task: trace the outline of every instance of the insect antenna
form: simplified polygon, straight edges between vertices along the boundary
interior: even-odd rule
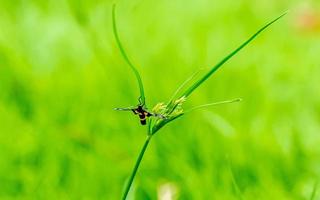
[[[133,108],[132,107],[128,107],[126,108],[114,108],[114,110],[121,111],[132,111]]]

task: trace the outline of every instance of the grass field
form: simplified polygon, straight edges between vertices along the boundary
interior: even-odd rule
[[[165,126],[152,140],[143,160],[132,188],[129,199],[189,200],[194,199],[263,199],[320,199],[317,183],[320,175],[320,57],[320,3],[316,0],[311,1],[283,0],[195,1],[170,0],[160,1],[124,0],[117,2],[118,30],[127,53],[140,72],[144,83],[147,104],[150,109],[159,102],[166,102],[179,85],[194,72],[202,68],[206,71],[243,42],[262,26],[285,11],[290,11],[284,18],[274,24],[226,64],[187,99],[184,109],[208,103],[242,97],[242,102],[197,110]],[[117,112],[112,108],[138,105],[139,91],[135,77],[121,57],[112,32],[111,13],[112,2],[99,0],[54,0],[12,1],[0,0],[0,199],[120,199],[126,182],[146,136],[146,127],[140,125],[138,117],[131,113]]]

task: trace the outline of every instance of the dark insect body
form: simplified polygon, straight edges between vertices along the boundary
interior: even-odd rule
[[[143,106],[139,105],[138,106],[138,107],[130,110],[134,111],[132,112],[135,114],[139,116],[141,125],[146,125],[146,121],[147,117],[153,116],[154,115],[144,109]]]
[[[121,108],[115,108],[115,110],[124,111],[132,111],[134,114],[139,116],[140,121],[141,125],[146,125],[146,122],[147,118],[152,116],[157,117],[162,119],[166,119],[166,117],[160,114],[152,113],[146,110],[143,105],[139,104],[137,107]]]

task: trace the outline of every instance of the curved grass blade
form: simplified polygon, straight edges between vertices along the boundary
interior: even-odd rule
[[[254,34],[246,41],[242,44],[236,49],[224,58],[217,64],[206,74],[200,79],[196,82],[188,89],[184,92],[182,96],[188,97],[191,93],[205,81],[215,72],[226,62],[235,55],[243,48],[248,44],[254,39],[264,30],[277,21],[285,15],[288,13],[284,13],[267,24],[260,29]]]
[[[117,44],[122,56],[127,64],[128,64],[134,73],[138,82],[139,87],[140,91],[140,95],[139,100],[142,105],[145,105],[145,100],[144,89],[143,85],[142,80],[138,71],[134,65],[132,63],[128,57],[125,50],[124,49],[120,40],[120,38],[118,34],[116,22],[116,5],[114,4],[112,8],[112,19],[113,31],[116,41]]]

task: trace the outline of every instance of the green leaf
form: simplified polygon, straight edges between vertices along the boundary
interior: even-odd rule
[[[211,68],[211,70],[196,82],[185,91],[182,96],[188,97],[191,93],[205,81],[215,72],[225,63],[231,58],[235,55],[243,48],[259,35],[261,32],[277,21],[285,15],[288,13],[285,13],[270,22],[264,26],[260,29],[254,34],[246,41],[242,44],[236,49],[224,58],[217,64]]]
[[[117,30],[116,19],[116,5],[114,4],[112,8],[112,19],[113,31],[116,41],[117,44],[122,56],[127,64],[128,64],[134,73],[138,82],[139,87],[140,91],[140,96],[139,100],[142,105],[145,105],[145,100],[144,89],[143,85],[142,80],[139,73],[137,69],[132,63],[128,57],[125,50],[124,49],[120,40],[120,38]]]

